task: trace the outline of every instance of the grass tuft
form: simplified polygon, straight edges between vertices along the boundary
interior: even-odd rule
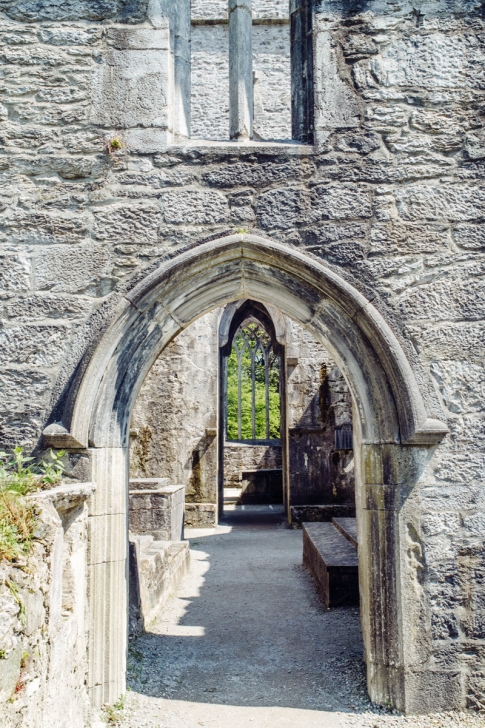
[[[65,453],[64,451],[55,452],[51,450],[49,459],[36,464],[34,458],[24,455],[22,447],[16,447],[11,454],[0,452],[0,561],[4,560],[12,562],[22,559],[29,553],[37,530],[37,519],[38,511],[35,505],[27,500],[28,495],[42,488],[51,487],[60,482],[64,470],[61,460]]]

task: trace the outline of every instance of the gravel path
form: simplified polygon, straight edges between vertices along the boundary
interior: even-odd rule
[[[308,728],[397,728],[408,726],[419,728],[485,728],[485,718],[476,714],[470,714],[405,718],[373,707],[366,697],[358,608],[347,608],[325,611],[315,592],[311,579],[301,565],[302,533],[284,527],[280,517],[259,515],[248,518],[238,510],[226,524],[214,530],[187,531],[192,551],[192,567],[177,593],[164,608],[159,620],[148,627],[150,631],[131,645],[129,661],[129,688],[125,709],[117,714],[119,725],[129,728],[197,728],[202,725],[217,728],[275,727]]]

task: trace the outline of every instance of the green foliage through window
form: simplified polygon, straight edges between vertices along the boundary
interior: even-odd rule
[[[227,361],[227,440],[276,439],[280,438],[280,368],[279,357],[275,355],[268,335],[258,322],[253,320],[244,322],[234,337],[232,349]],[[254,431],[253,428],[253,396],[254,398]]]

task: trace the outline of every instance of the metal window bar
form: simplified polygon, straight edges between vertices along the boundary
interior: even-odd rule
[[[272,351],[272,342],[267,333],[259,324],[245,321],[240,327],[234,337],[232,347],[236,354],[237,362],[238,396],[237,416],[238,426],[238,439],[242,441],[242,420],[243,416],[242,407],[243,372],[243,363],[245,352],[248,352],[250,360],[251,392],[251,432],[253,441],[257,439],[256,424],[256,369],[258,353],[260,351],[261,361],[264,367],[265,397],[265,429],[266,439],[270,439],[270,371],[272,367],[278,364],[279,357],[275,356]],[[281,382],[278,380],[279,390],[281,396]],[[227,369],[225,375],[227,376]]]
[[[335,428],[335,450],[353,450],[353,439],[352,424],[348,423],[344,423],[344,424]]]

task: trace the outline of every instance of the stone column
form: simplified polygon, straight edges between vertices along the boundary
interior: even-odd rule
[[[230,94],[230,139],[235,140],[247,140],[253,137],[253,85],[252,62],[252,17],[251,0],[229,0],[229,72]]]
[[[89,615],[88,688],[94,707],[100,707],[105,703],[113,705],[126,690],[125,677],[128,628],[128,606],[127,555],[128,533],[127,512],[128,490],[128,450],[122,447],[114,448],[91,448],[92,474],[97,486],[96,492],[89,505],[89,548],[88,552],[89,574]]]

